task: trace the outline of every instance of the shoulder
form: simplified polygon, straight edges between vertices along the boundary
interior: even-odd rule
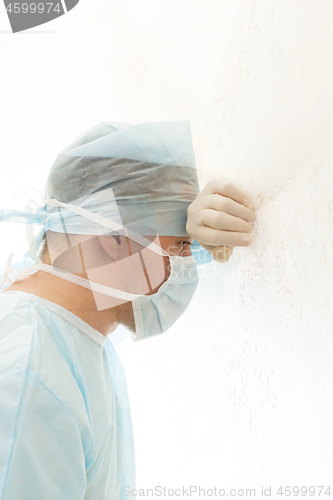
[[[4,373],[10,367],[18,369],[20,367],[14,361],[18,354],[22,358],[28,356],[31,345],[34,330],[33,325],[30,302],[26,297],[16,293],[6,292],[0,292],[0,373]]]
[[[55,340],[47,309],[41,314],[40,307],[29,294],[6,292],[8,293],[0,293],[0,377],[9,380],[13,388],[17,389],[18,398],[20,393],[30,387],[31,395],[35,392],[48,392],[51,399],[57,400],[71,413],[75,413],[82,402],[82,394],[79,389],[73,372],[75,372],[68,356],[64,356],[63,348],[70,349],[70,344],[61,347]]]

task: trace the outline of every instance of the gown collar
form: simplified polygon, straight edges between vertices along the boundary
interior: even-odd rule
[[[68,321],[76,326],[80,330],[82,331],[93,340],[99,344],[103,347],[107,339],[107,337],[92,327],[90,325],[80,318],[66,309],[55,303],[42,298],[33,294],[21,291],[7,291],[6,294],[18,294],[22,296],[28,296],[30,300],[33,300],[37,302],[41,305],[61,316]]]

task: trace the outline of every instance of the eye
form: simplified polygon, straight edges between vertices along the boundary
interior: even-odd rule
[[[187,244],[192,245],[192,242],[187,241],[183,241],[181,242],[183,246],[184,248]]]

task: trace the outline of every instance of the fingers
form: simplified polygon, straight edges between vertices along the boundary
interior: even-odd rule
[[[248,222],[242,218],[236,217],[227,213],[215,210],[209,209],[204,209],[197,213],[199,218],[202,225],[204,225],[214,229],[223,230],[242,232],[249,233],[252,229],[252,225]]]
[[[213,251],[212,252],[212,256],[214,260],[220,263],[224,263],[228,261],[230,259],[233,252],[233,248],[231,247],[214,247]]]
[[[224,212],[230,215],[241,218],[250,223],[256,221],[256,216],[254,211],[235,201],[230,198],[217,194],[208,194],[205,198],[206,207],[210,207],[210,208],[220,212]]]
[[[219,246],[225,246],[225,245],[234,247],[237,246],[249,246],[253,243],[254,239],[250,233],[237,232],[220,230],[212,228],[207,226],[201,225],[196,228],[196,240],[201,243],[201,242],[206,245]]]
[[[222,247],[251,246],[255,239],[251,236],[252,224],[256,219],[256,217],[253,204],[239,188],[231,182],[227,182],[223,179],[213,179],[207,183],[205,187],[190,205],[187,212],[188,214],[186,228],[188,234],[198,241],[203,246],[209,246],[211,254],[215,246],[217,253]]]
[[[249,200],[243,192],[234,184],[230,182],[227,182],[223,179],[213,179],[208,182],[203,191],[208,194],[218,194],[233,200],[239,204],[244,205],[249,209],[253,211],[254,209],[253,203]]]

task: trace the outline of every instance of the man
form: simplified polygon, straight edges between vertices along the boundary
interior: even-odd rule
[[[109,500],[125,498],[124,488],[131,489],[136,485],[132,429],[125,379],[120,361],[107,336],[120,324],[128,328],[133,340],[137,341],[165,332],[186,309],[197,286],[196,263],[190,252],[194,237],[219,263],[229,260],[234,246],[247,246],[252,243],[251,230],[255,215],[250,202],[235,185],[219,180],[212,181],[199,193],[189,126],[188,122],[152,122],[136,125],[103,122],[81,135],[59,154],[49,174],[45,200],[32,214],[2,212],[2,220],[20,220],[27,224],[40,224],[43,228],[37,236],[28,231],[30,246],[28,253],[32,267],[16,267],[16,281],[2,292],[0,298],[1,419],[0,426],[0,499],[5,500],[80,499]],[[15,273],[8,262],[4,274],[4,279]],[[39,258],[36,254],[43,239],[45,246]]]

